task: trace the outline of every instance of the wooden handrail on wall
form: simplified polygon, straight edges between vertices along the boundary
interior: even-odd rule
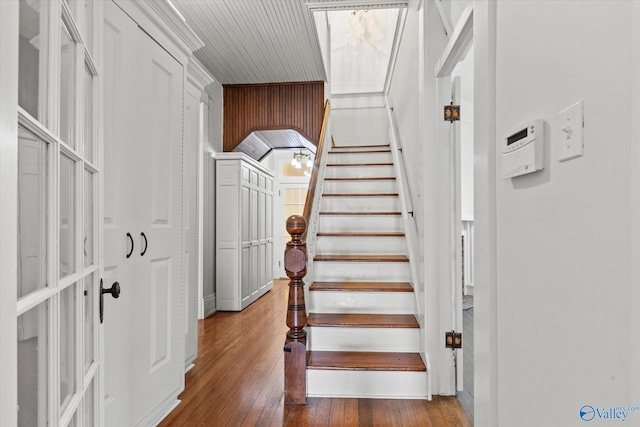
[[[321,129],[317,146],[316,154],[310,179],[304,207],[303,216],[308,224],[310,224],[310,220],[316,189],[317,180],[322,158],[322,154],[324,150],[324,145],[330,110],[330,101],[326,99]],[[303,235],[303,240],[306,240],[307,231],[309,227],[308,226]]]

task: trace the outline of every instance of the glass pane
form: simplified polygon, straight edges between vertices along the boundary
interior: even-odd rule
[[[60,159],[60,220],[59,239],[60,251],[59,255],[60,259],[60,276],[61,278],[75,272],[75,167],[75,162],[66,156],[61,154]]]
[[[93,133],[94,129],[93,126],[94,122],[93,117],[93,77],[90,71],[85,64],[84,73],[84,158],[89,162],[93,163],[93,140],[94,142]]]
[[[60,395],[61,413],[64,409],[68,401],[75,390],[75,339],[76,321],[75,310],[76,296],[75,292],[76,288],[74,284],[64,289],[60,294],[60,341],[59,345],[60,351]]]
[[[40,69],[41,22],[40,18],[41,2],[37,0],[20,0],[19,17],[19,105],[31,115],[40,120],[39,104]]]
[[[47,253],[48,181],[48,145],[20,126],[18,136],[18,268],[17,297],[20,298],[30,293],[47,286]]]
[[[84,425],[88,426],[92,426],[96,425],[95,420],[95,411],[94,394],[95,396],[94,387],[94,381],[92,380],[87,389],[84,395]]]
[[[18,427],[47,426],[47,400],[48,333],[48,307],[46,302],[37,306],[18,317],[17,321],[18,353],[17,357],[18,395]]]
[[[83,300],[84,306],[84,371],[86,372],[91,366],[94,360],[94,348],[95,326],[97,322],[95,315],[94,304],[96,296],[95,297],[94,275],[92,274],[84,279],[84,296]]]
[[[64,24],[61,24],[61,42],[60,73],[60,138],[71,146],[75,146],[74,136],[73,132],[74,128],[74,109],[75,105],[74,98],[74,62],[75,44],[72,40]]]
[[[93,189],[94,183],[93,174],[89,171],[85,170],[84,193],[84,237],[83,241],[84,251],[84,266],[86,267],[92,265],[94,260],[93,253],[94,216],[93,213]]]

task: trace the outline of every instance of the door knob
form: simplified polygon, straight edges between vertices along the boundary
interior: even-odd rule
[[[103,323],[104,313],[104,294],[106,293],[111,294],[113,298],[119,298],[120,292],[121,291],[119,283],[117,281],[112,284],[111,288],[104,289],[103,285],[103,281],[101,278],[100,283],[99,305],[100,317],[100,323]]]
[[[120,294],[120,286],[118,281],[114,282],[111,288],[105,289],[102,286],[102,282],[101,285],[101,292],[102,294],[109,293],[111,294],[113,298],[118,298]]]

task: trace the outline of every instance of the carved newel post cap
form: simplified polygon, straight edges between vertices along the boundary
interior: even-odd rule
[[[307,222],[303,216],[296,215],[292,215],[287,219],[286,224],[286,228],[287,232],[291,235],[302,235],[306,231],[307,227]]]

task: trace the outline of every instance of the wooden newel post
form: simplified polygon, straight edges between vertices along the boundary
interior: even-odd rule
[[[306,242],[302,241],[302,236],[307,228],[305,217],[294,215],[287,219],[286,228],[292,239],[287,243],[284,256],[285,268],[287,275],[290,279],[289,288],[287,318],[286,323],[289,329],[286,335],[284,350],[284,374],[285,404],[306,404],[306,332],[304,328],[307,323],[303,279],[307,272],[307,255]]]

